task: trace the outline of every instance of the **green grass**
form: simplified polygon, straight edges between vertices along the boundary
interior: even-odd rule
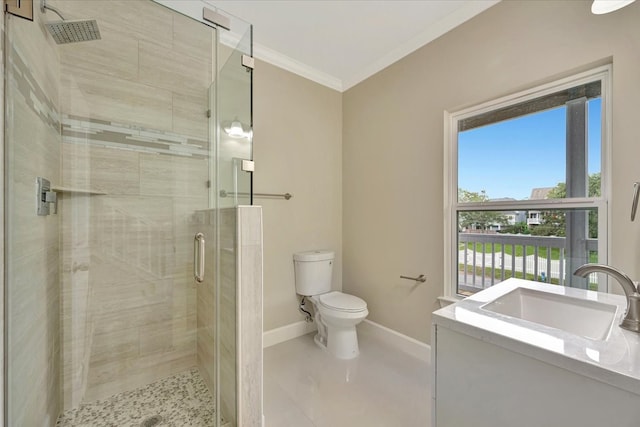
[[[507,270],[505,268],[504,275],[505,280],[512,277],[529,280],[539,281],[539,277],[537,278],[531,273],[526,273],[524,276],[522,272]],[[473,275],[475,269],[475,275],[480,278],[483,274],[482,267],[474,267],[467,265],[466,267],[468,275]],[[485,266],[484,273],[484,277],[491,279],[494,269]],[[496,281],[501,281],[501,270],[497,269],[495,271],[495,277]],[[548,283],[555,284],[559,284],[559,280],[552,277],[551,281],[547,280]],[[459,271],[464,272],[465,267],[463,264],[459,264]]]
[[[475,245],[475,251],[479,253],[490,253],[501,254],[503,246],[502,244],[480,243],[459,243],[459,250],[464,250],[466,245],[468,251],[473,252]],[[525,249],[526,251],[526,256],[535,255],[535,246],[525,246],[523,250],[523,245],[504,245],[504,254],[513,255],[513,251],[515,248],[515,257],[522,257]],[[559,260],[561,251],[560,248],[538,247],[538,257],[546,259],[550,257],[551,260]],[[598,262],[597,253],[591,252],[589,258],[589,262]]]

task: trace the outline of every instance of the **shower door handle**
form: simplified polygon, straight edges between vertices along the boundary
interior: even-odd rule
[[[194,240],[194,272],[195,280],[199,283],[204,281],[205,252],[205,243],[204,234],[199,232],[195,235]]]

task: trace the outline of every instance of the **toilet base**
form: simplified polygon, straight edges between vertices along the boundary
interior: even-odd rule
[[[314,342],[321,348],[327,351],[336,358],[346,360],[355,358],[359,356],[359,349],[356,329],[355,327],[347,328],[337,328],[337,330],[332,331],[333,328],[329,327],[327,329],[327,338],[323,337],[319,331],[314,337]]]
[[[358,357],[359,353],[359,349],[356,329],[355,326],[344,327],[342,328],[333,326],[329,326],[327,329],[328,334],[327,339],[327,350],[338,359],[352,359]]]

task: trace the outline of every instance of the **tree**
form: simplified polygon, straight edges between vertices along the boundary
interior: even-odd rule
[[[526,222],[519,222],[512,225],[508,225],[500,230],[500,233],[511,234],[531,234],[531,232]]]
[[[542,235],[547,236],[552,235],[565,237],[566,216],[564,211],[558,211],[550,210],[543,213],[541,224],[532,230],[532,235]],[[595,173],[589,176],[588,183],[588,197],[598,197],[601,193],[601,177],[600,173]],[[598,219],[597,215],[597,211],[590,210],[588,216],[589,238],[597,238]],[[557,184],[554,188],[549,191],[548,198],[566,198],[566,184],[563,182]]]
[[[505,225],[509,223],[507,217],[500,212],[490,211],[466,211],[459,214],[459,227],[463,229],[474,229],[485,230],[489,229],[491,225]],[[480,192],[473,192],[459,188],[458,191],[458,196],[459,202],[485,202],[490,200],[484,189]]]

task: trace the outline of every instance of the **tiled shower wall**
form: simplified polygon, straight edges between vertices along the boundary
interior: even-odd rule
[[[5,262],[0,263],[0,288],[4,291],[0,293],[0,340],[4,342],[6,333],[5,328],[6,325],[4,321],[5,309],[5,303],[4,292],[6,284],[5,277]],[[5,65],[5,23],[4,19],[0,21],[0,81],[5,81],[6,72]],[[0,129],[5,129],[5,102],[0,103]],[[5,224],[5,208],[4,197],[0,197],[0,213],[1,223]],[[5,245],[0,243],[0,255],[1,259],[5,260]],[[5,151],[3,148],[0,152],[0,164],[5,165]],[[3,403],[0,407],[0,420],[4,420],[5,405]],[[5,366],[5,355],[3,350],[0,354],[0,366]],[[2,370],[0,374],[0,383],[4,385],[6,371]],[[0,188],[5,188],[4,173],[0,175]],[[6,142],[4,138],[4,134],[0,134],[0,143],[2,147],[6,147]],[[5,100],[5,89],[3,84],[0,88],[1,99]],[[4,390],[4,386],[0,391],[0,402],[5,402]],[[5,242],[4,227],[0,231],[0,241]]]
[[[11,44],[7,57],[7,112],[6,152],[8,165],[7,176],[7,202],[10,210],[7,214],[7,281],[9,392],[7,408],[14,426],[51,426],[55,424],[61,402],[60,356],[59,265],[59,228],[57,216],[37,216],[35,208],[35,178],[39,176],[58,182],[60,174],[60,147],[59,118],[57,109],[59,72],[57,50],[54,42],[38,29],[41,24],[41,14],[36,14],[34,23],[14,16],[8,18],[6,32]]]
[[[51,1],[70,19],[97,19],[103,40],[59,46],[61,61],[62,162],[62,279],[64,408],[70,407],[149,383],[196,365],[196,287],[193,277],[193,232],[198,220],[196,211],[208,208],[208,91],[212,76],[212,30],[149,1]]]
[[[237,208],[223,208],[216,211],[212,209],[198,212],[197,221],[193,226],[193,233],[200,231],[211,237],[206,246],[206,259],[205,280],[197,286],[197,365],[204,380],[211,392],[215,395],[214,384],[215,346],[216,327],[219,332],[220,358],[219,362],[220,376],[220,411],[225,421],[237,426],[235,418],[236,412],[236,260],[237,253],[236,227]],[[220,215],[220,256],[219,265],[216,265],[215,256],[218,242],[214,241],[213,234],[216,222],[216,215]],[[220,280],[219,294],[220,302],[219,306],[220,312],[218,317],[215,310],[216,304],[216,269],[218,269]],[[216,324],[216,317],[220,318],[220,325]]]

